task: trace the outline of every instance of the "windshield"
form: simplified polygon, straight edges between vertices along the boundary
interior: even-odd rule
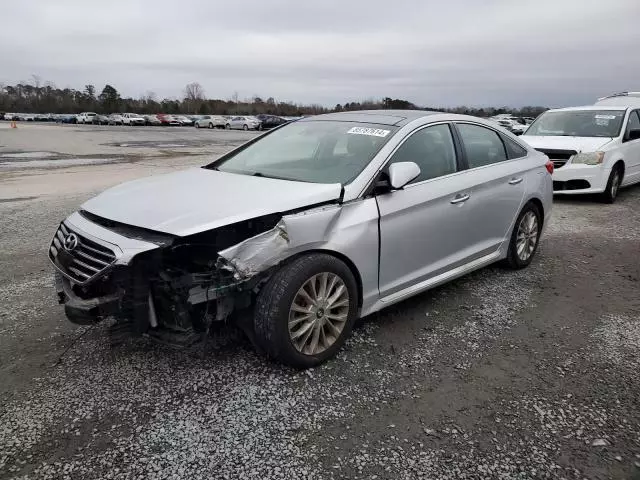
[[[394,126],[333,121],[305,121],[293,123],[274,131],[230,157],[207,167],[226,172],[260,176],[316,183],[349,183],[365,168],[375,155],[397,130]]]
[[[547,112],[543,114],[534,121],[526,132],[526,136],[566,136],[589,137],[615,137],[619,135],[624,117],[625,111],[621,110],[577,110],[573,111],[565,111]]]

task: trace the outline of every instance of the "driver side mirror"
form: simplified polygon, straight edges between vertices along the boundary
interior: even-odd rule
[[[633,129],[629,131],[627,140],[632,141],[630,140],[635,140],[640,139],[640,129]]]
[[[388,171],[390,185],[394,189],[400,189],[416,178],[420,175],[420,167],[414,162],[398,162],[390,165]]]

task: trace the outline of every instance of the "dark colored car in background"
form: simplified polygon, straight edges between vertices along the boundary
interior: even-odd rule
[[[288,123],[288,120],[278,116],[265,114],[255,115],[261,122],[261,129],[265,129],[263,130],[274,128],[283,124]]]

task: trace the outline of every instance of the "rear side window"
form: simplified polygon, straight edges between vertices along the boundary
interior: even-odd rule
[[[631,130],[636,130],[640,129],[640,121],[639,114],[638,110],[634,110],[636,111],[631,112],[628,122],[627,129],[627,136]]]
[[[504,144],[497,132],[487,128],[470,124],[456,124],[463,143],[469,166],[469,168],[475,168],[501,162],[507,160],[507,155]]]
[[[511,159],[515,159],[519,158],[526,157],[528,153],[526,149],[507,137],[501,134],[501,139],[502,139],[506,149],[508,158]]]

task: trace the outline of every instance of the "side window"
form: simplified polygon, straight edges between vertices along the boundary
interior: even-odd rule
[[[398,149],[393,156],[390,163],[407,162],[415,162],[420,168],[421,173],[412,183],[430,179],[457,172],[455,150],[449,125],[443,124],[429,127],[420,130],[411,135]]]
[[[507,157],[510,159],[515,159],[519,158],[526,157],[528,154],[527,150],[523,147],[507,137],[501,134],[501,138],[503,142],[507,152]]]
[[[632,130],[639,130],[640,128],[640,121],[639,112],[640,111],[636,110],[632,112],[631,113],[628,122],[627,127],[627,131],[626,129],[627,135]]]
[[[504,145],[498,134],[492,130],[480,126],[469,124],[457,124],[458,129],[465,149],[469,168],[475,168],[500,162],[505,161],[507,156]]]

